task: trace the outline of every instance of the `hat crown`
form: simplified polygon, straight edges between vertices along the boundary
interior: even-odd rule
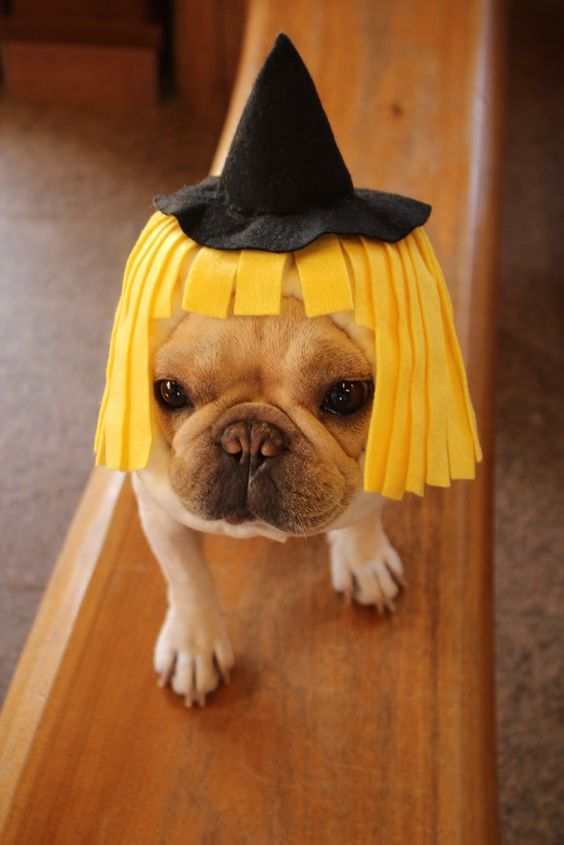
[[[230,205],[244,214],[288,214],[317,206],[326,206],[336,198],[354,192],[351,177],[341,155],[311,76],[294,46],[286,35],[280,34],[259,73],[236,130],[220,179],[220,184]]]

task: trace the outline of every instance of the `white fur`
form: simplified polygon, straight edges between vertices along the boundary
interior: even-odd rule
[[[401,561],[398,554],[389,542],[383,530],[381,520],[381,511],[378,510],[363,521],[342,529],[328,532],[332,583],[336,591],[343,593],[348,600],[354,599],[364,605],[374,605],[380,613],[395,610],[394,600],[398,596],[401,586],[405,586]]]
[[[233,662],[233,652],[211,573],[203,555],[201,533],[186,528],[157,504],[147,492],[137,475],[133,477],[133,484],[137,498],[142,526],[155,556],[161,565],[168,584],[169,608],[155,647],[154,664],[162,686],[170,681],[175,692],[184,696],[186,704],[190,706],[196,701],[203,706],[205,695],[216,687],[222,677],[227,681]]]

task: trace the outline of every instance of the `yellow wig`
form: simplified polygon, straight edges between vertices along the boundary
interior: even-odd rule
[[[447,487],[452,479],[472,479],[481,454],[465,371],[455,330],[450,300],[438,262],[423,227],[393,244],[363,238],[326,235],[292,253],[275,253],[256,250],[226,251],[200,246],[184,234],[175,217],[156,211],[149,220],[127,261],[121,297],[117,308],[108,361],[106,386],[99,416],[95,445],[98,464],[125,471],[143,469],[149,461],[155,424],[151,371],[151,320],[172,317],[180,309],[225,319],[232,305],[234,315],[276,315],[280,310],[283,273],[289,261],[295,260],[307,316],[353,311],[355,322],[374,332],[375,394],[367,444],[364,489],[397,500],[407,491],[423,495],[425,484]]]

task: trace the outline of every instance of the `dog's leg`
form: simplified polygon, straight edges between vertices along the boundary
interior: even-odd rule
[[[394,601],[398,595],[401,587],[405,587],[402,564],[399,556],[388,540],[382,526],[381,512],[379,508],[368,517],[349,527],[328,532],[332,583],[336,591],[342,592],[349,601],[353,599],[364,605],[374,605],[382,614],[385,610],[394,611],[395,607]]]
[[[154,663],[162,687],[170,681],[175,692],[184,696],[186,704],[190,707],[195,701],[203,707],[206,694],[212,691],[223,678],[226,682],[234,662],[233,653],[213,578],[203,555],[201,534],[177,522],[153,501],[137,477],[133,475],[133,485],[137,497],[142,527],[152,550],[162,569],[168,584],[169,607],[155,646]]]

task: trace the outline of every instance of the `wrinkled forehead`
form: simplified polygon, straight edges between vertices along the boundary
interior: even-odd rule
[[[226,371],[235,366],[242,366],[274,372],[284,369],[295,371],[319,368],[345,374],[370,375],[372,363],[358,343],[329,316],[307,317],[301,299],[285,296],[282,300],[280,314],[275,316],[232,316],[227,319],[215,318],[193,313],[186,313],[155,354],[155,368],[159,373],[180,371],[188,364],[202,373]]]

